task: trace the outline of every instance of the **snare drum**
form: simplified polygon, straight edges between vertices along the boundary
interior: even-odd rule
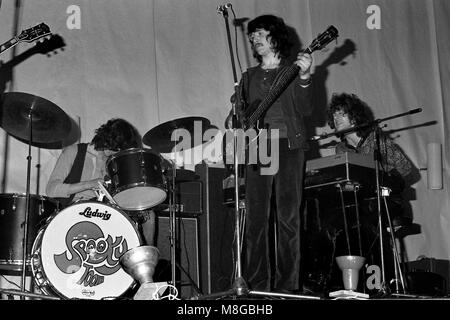
[[[162,159],[160,155],[149,149],[143,149],[135,148],[121,151],[115,154],[108,159],[106,163],[106,169],[108,174],[111,179],[110,192],[112,196],[119,206],[125,210],[142,210],[150,208],[159,204],[165,200],[167,195],[163,177],[162,166]]]
[[[47,223],[39,232],[32,249],[31,266],[35,281],[43,293],[70,299],[75,298],[99,300],[109,298],[117,298],[128,290],[134,283],[134,279],[123,270],[119,262],[120,258],[127,250],[141,245],[142,241],[136,226],[126,214],[114,207],[105,203],[86,201],[77,203],[64,209],[50,219]]]
[[[26,212],[26,194],[0,194],[0,269],[5,269],[17,271],[22,270],[23,260],[23,248],[24,224]],[[27,264],[29,264],[30,255],[32,246],[40,227],[44,224],[46,219],[56,212],[58,208],[58,202],[47,197],[35,195],[30,195],[28,222],[27,253]]]

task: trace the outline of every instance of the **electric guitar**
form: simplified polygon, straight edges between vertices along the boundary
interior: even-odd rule
[[[30,43],[41,38],[42,38],[51,34],[50,29],[44,22],[40,24],[33,27],[22,31],[19,35],[12,38],[6,42],[0,45],[0,54],[16,45],[21,42],[26,42]]]
[[[257,122],[261,117],[278,98],[295,78],[296,78],[301,68],[294,63],[282,72],[284,73],[279,76],[267,95],[255,108],[251,106],[245,110],[243,116],[240,120],[243,129],[246,130],[255,126]],[[303,52],[310,54],[317,50],[322,50],[325,46],[338,37],[338,30],[333,26],[329,26],[326,31],[318,35],[312,42]]]

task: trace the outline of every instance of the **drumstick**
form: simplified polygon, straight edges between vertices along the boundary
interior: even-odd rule
[[[118,205],[117,203],[109,193],[104,186],[102,182],[98,181],[97,181],[100,188],[100,189],[108,199],[110,202],[116,205]]]

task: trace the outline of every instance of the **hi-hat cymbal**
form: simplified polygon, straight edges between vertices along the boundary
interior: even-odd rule
[[[30,94],[19,92],[10,92],[1,95],[0,106],[0,124],[3,129],[11,135],[23,141],[29,142],[33,145],[41,145],[58,143],[64,141],[71,130],[71,122],[69,116],[55,104],[43,98]],[[32,128],[32,137],[30,142],[30,124]]]
[[[169,121],[159,125],[150,130],[144,135],[142,140],[144,144],[146,144],[160,153],[169,153],[173,152],[175,146],[181,141],[186,142],[180,135],[184,131],[174,132],[178,129],[185,129],[190,135],[190,145],[188,149],[193,148],[202,143],[203,134],[207,129],[214,128],[208,119],[201,117],[186,117]],[[195,139],[195,134],[200,134],[199,139]],[[172,140],[172,136],[174,133],[174,140]]]

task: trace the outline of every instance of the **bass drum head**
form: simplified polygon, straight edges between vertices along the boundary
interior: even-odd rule
[[[121,256],[129,249],[140,246],[142,242],[136,227],[128,216],[116,208],[106,204],[97,202],[79,202],[61,211],[51,219],[38,237],[33,247],[33,272],[38,286],[44,286],[43,291],[48,293],[53,292],[64,298],[73,299],[91,299],[95,300],[117,298],[134,285],[134,279],[123,270],[119,262]]]

